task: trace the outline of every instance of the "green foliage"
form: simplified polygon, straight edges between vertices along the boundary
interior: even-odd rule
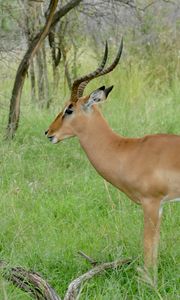
[[[50,111],[41,111],[29,102],[29,84],[27,83],[23,94],[20,127],[14,141],[1,143],[0,152],[0,187],[1,191],[0,212],[0,258],[8,262],[10,266],[19,265],[40,272],[52,285],[60,295],[64,294],[69,282],[74,278],[86,271],[90,266],[77,256],[77,251],[81,250],[100,261],[108,261],[123,257],[133,257],[133,264],[120,270],[110,271],[88,282],[83,289],[81,299],[113,300],[126,299],[178,299],[179,291],[178,270],[179,207],[177,203],[167,205],[164,209],[164,218],[162,222],[159,267],[159,284],[157,290],[152,289],[138,280],[136,268],[143,263],[142,252],[142,235],[143,217],[141,208],[133,203],[124,195],[108,184],[108,192],[103,180],[90,165],[78,142],[75,138],[56,145],[49,144],[43,133],[54,117],[63,101],[63,93]],[[140,59],[134,55],[124,58],[119,68],[110,75],[93,81],[87,89],[87,93],[103,84],[114,84],[114,89],[108,101],[103,108],[104,114],[115,131],[123,135],[132,136],[141,136],[145,134],[163,132],[180,134],[180,120],[179,116],[180,96],[179,74],[175,62],[178,58],[165,53],[158,54],[154,52],[149,59],[144,57]],[[31,299],[29,297],[0,278],[0,299],[19,300]],[[7,107],[0,111],[0,125],[4,129],[6,124],[8,103],[3,102]],[[0,82],[1,90],[5,94],[11,89],[8,81],[4,85]]]

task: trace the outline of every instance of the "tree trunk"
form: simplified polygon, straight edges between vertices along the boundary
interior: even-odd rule
[[[44,87],[45,103],[46,108],[49,102],[50,102],[49,87],[48,71],[47,63],[46,50],[45,42],[44,41],[42,48],[43,65],[44,67]]]
[[[53,85],[52,98],[50,99],[49,100],[47,104],[47,108],[49,108],[51,101],[56,98],[57,94],[58,87],[59,83],[59,69],[58,67],[60,63],[61,57],[60,40],[58,34],[57,36],[56,28],[49,33],[48,39],[49,37],[49,43],[51,50],[52,65],[53,77]]]
[[[30,67],[30,72],[31,88],[31,98],[32,102],[36,103],[36,79],[34,65],[34,61],[32,60]]]
[[[44,69],[43,62],[42,49],[40,49],[36,55],[36,61],[37,75],[37,79],[38,95],[38,103],[40,107],[43,107],[43,104],[45,100],[45,96],[44,91],[45,87],[44,76]]]
[[[61,46],[63,59],[65,71],[65,75],[67,82],[69,90],[71,90],[72,84],[71,76],[70,75],[68,63],[67,56],[67,52],[63,44],[61,42]]]
[[[6,135],[6,138],[11,139],[13,138],[16,130],[17,130],[19,122],[20,110],[20,101],[22,90],[27,72],[30,64],[34,56],[37,52],[41,45],[43,41],[49,32],[50,28],[53,18],[58,2],[58,0],[51,0],[49,8],[49,14],[45,25],[43,29],[36,35],[27,51],[24,56],[18,68],[12,92],[12,96],[10,102],[10,106],[9,117]]]
[[[37,29],[39,26],[39,24],[37,24],[38,16],[41,10],[41,3],[39,2],[32,1],[28,0],[24,1],[25,0],[21,0],[22,4],[22,5],[24,8],[25,14],[24,19],[24,32],[27,39],[27,43],[29,48],[31,44],[33,40],[33,39],[37,33]],[[36,77],[35,62],[36,61],[32,60],[30,65],[30,69],[29,74],[30,72],[31,90],[31,99],[32,103],[36,103],[37,102],[36,93]]]

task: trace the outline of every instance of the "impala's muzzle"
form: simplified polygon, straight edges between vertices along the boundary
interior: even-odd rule
[[[58,141],[57,137],[55,136],[49,136],[48,138],[51,143],[56,144]]]
[[[50,142],[54,144],[58,142],[57,138],[55,137],[57,136],[48,136],[48,131],[49,130],[45,131],[45,135],[46,135]]]

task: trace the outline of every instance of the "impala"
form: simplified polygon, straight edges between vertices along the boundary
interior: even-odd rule
[[[57,143],[67,138],[76,136],[90,161],[99,174],[109,182],[123,192],[136,203],[142,205],[144,216],[144,257],[145,269],[153,270],[154,274],[157,272],[157,253],[160,227],[160,223],[162,212],[162,204],[167,201],[180,200],[180,136],[171,134],[161,134],[149,135],[139,138],[129,138],[116,134],[108,125],[101,113],[97,104],[105,101],[113,86],[107,88],[103,86],[94,91],[89,96],[83,96],[83,92],[87,84],[93,79],[111,72],[117,65],[121,56],[123,45],[122,40],[116,58],[110,66],[104,69],[108,54],[108,47],[106,42],[105,51],[101,65],[93,72],[77,79],[73,83],[70,100],[66,104],[45,133],[52,143]]]

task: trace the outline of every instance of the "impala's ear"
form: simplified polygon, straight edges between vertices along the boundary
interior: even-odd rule
[[[90,96],[86,103],[84,104],[86,109],[87,108],[91,107],[93,104],[97,104],[105,100],[106,100],[106,99],[108,95],[111,91],[113,88],[113,86],[109,87],[110,88],[105,88],[105,86],[103,86],[101,87],[90,94]]]

